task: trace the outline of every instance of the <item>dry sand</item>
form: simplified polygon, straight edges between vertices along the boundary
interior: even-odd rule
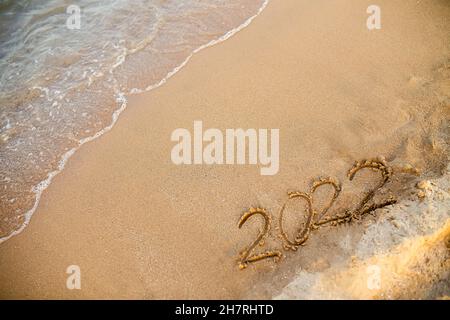
[[[298,280],[298,270],[310,268],[314,272],[336,272],[330,259],[342,252],[343,258],[356,254],[358,240],[363,242],[367,221],[348,226],[319,230],[304,247],[277,263],[268,260],[256,263],[241,272],[237,266],[238,253],[255,238],[259,225],[251,220],[240,230],[237,223],[243,211],[252,206],[263,206],[276,218],[289,190],[307,190],[313,177],[335,175],[345,184],[337,207],[350,207],[375,180],[377,175],[362,175],[353,184],[347,181],[346,172],[355,160],[383,155],[392,163],[409,163],[421,170],[423,177],[438,176],[447,166],[450,81],[450,5],[448,1],[377,1],[382,10],[382,30],[370,31],[366,29],[367,9],[372,1],[309,1],[285,0],[271,2],[263,13],[248,27],[227,41],[196,54],[189,64],[159,89],[131,97],[127,108],[113,130],[94,142],[84,145],[70,160],[63,173],[56,177],[43,196],[38,209],[24,232],[0,245],[0,298],[270,298],[283,292],[283,287]],[[256,166],[175,166],[170,160],[171,132],[177,128],[192,128],[193,120],[202,120],[206,128],[280,128],[280,172],[274,176],[261,176]],[[413,189],[418,178],[400,175],[389,188],[400,199]],[[70,265],[81,266],[82,290],[66,289],[66,268]],[[345,237],[351,237],[351,249],[335,250]],[[336,293],[336,297],[376,297],[357,290],[360,295]],[[273,249],[282,245],[272,239],[267,245]]]

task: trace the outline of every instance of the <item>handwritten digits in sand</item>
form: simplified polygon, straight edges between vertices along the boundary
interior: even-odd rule
[[[323,226],[328,225],[335,226],[339,224],[352,222],[354,220],[360,220],[363,216],[376,210],[396,203],[396,200],[392,197],[379,203],[368,204],[374,197],[376,193],[389,181],[392,176],[393,172],[392,168],[388,166],[384,159],[375,159],[373,160],[364,160],[355,163],[348,173],[349,180],[352,181],[359,171],[365,169],[371,169],[381,173],[382,179],[377,185],[366,194],[356,208],[352,210],[347,209],[340,213],[329,215],[329,211],[341,193],[342,187],[341,183],[335,178],[324,178],[313,181],[312,186],[309,193],[299,192],[300,191],[288,192],[288,198],[281,208],[279,214],[278,222],[280,233],[280,237],[283,241],[283,246],[285,250],[289,250],[296,251],[300,246],[305,245],[311,232],[318,229]],[[246,222],[248,218],[256,214],[262,215],[265,220],[265,225],[263,230],[255,241],[246,249],[242,251],[239,263],[240,269],[245,269],[249,263],[255,262],[267,258],[273,258],[280,259],[282,256],[281,252],[276,250],[250,256],[250,254],[255,248],[258,243],[263,243],[263,239],[268,236],[271,225],[271,216],[264,208],[252,208],[244,213],[239,222],[239,229]],[[307,207],[306,212],[305,221],[295,234],[293,240],[286,232],[283,227],[283,216],[288,202],[298,199],[306,202]],[[314,207],[314,194],[321,186],[330,185],[334,190],[332,198],[321,210],[317,211]]]
[[[284,242],[284,248],[287,250],[291,250],[296,251],[299,246],[306,242],[313,224],[313,217],[312,200],[311,196],[305,193],[301,192],[289,192],[288,195],[288,199],[281,209],[279,215],[279,227],[282,238]],[[288,201],[295,199],[302,199],[306,201],[307,205],[307,213],[306,222],[304,223],[303,228],[300,228],[295,236],[295,240],[290,240],[287,234],[283,228],[283,214],[287,205]]]
[[[239,266],[240,269],[245,269],[248,265],[248,263],[255,262],[264,259],[268,258],[272,258],[279,259],[282,255],[280,251],[268,251],[260,254],[249,256],[255,247],[259,244],[264,246],[264,240],[267,236],[270,230],[271,226],[271,218],[265,209],[261,208],[250,208],[250,210],[244,213],[239,222],[238,225],[240,229],[244,223],[251,217],[255,215],[261,215],[264,219],[265,222],[263,230],[261,231],[256,239],[248,248],[241,252],[241,258]]]

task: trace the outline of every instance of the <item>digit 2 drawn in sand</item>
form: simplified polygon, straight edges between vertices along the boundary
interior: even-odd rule
[[[251,217],[255,215],[259,215],[263,216],[265,224],[263,229],[258,236],[254,242],[246,249],[241,252],[241,258],[239,266],[240,269],[245,269],[248,265],[248,263],[254,262],[265,259],[270,258],[280,259],[282,255],[281,252],[276,250],[249,256],[255,247],[259,244],[264,246],[264,240],[267,236],[270,230],[271,226],[271,218],[265,209],[261,208],[250,208],[250,210],[244,213],[239,222],[238,225],[240,229],[244,223]]]
[[[384,158],[380,157],[379,159],[357,161],[348,172],[348,177],[351,182],[358,172],[364,169],[371,169],[381,173],[382,179],[377,185],[366,194],[358,205],[355,210],[349,210],[329,216],[329,210],[333,205],[339,196],[342,189],[341,183],[336,178],[323,178],[313,181],[312,186],[309,193],[301,192],[297,191],[293,192],[288,192],[288,198],[281,208],[279,214],[278,225],[279,223],[280,236],[283,241],[283,246],[285,250],[289,250],[296,251],[300,246],[305,244],[310,234],[314,230],[318,230],[320,227],[328,224],[334,226],[344,223],[349,223],[355,220],[359,220],[364,216],[376,210],[396,203],[396,200],[392,197],[379,203],[375,203],[369,204],[377,192],[389,181],[393,174],[392,168],[388,166]],[[239,264],[240,269],[245,269],[250,263],[269,258],[276,258],[278,261],[282,256],[281,252],[276,250],[250,256],[250,254],[255,248],[258,243],[263,243],[264,238],[268,235],[271,225],[271,215],[263,208],[252,208],[243,214],[238,224],[239,228],[246,222],[248,218],[256,214],[262,215],[265,220],[265,225],[263,230],[255,241],[246,249],[241,252]],[[283,230],[283,215],[288,202],[296,199],[301,200],[307,203],[306,221],[298,230],[293,239]],[[332,198],[324,208],[319,212],[314,208],[314,194],[321,186],[329,185],[333,187],[334,191]]]

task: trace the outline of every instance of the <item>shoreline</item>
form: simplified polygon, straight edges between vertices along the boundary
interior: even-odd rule
[[[195,54],[207,48],[221,43],[232,37],[237,33],[247,27],[258,16],[259,16],[266,7],[270,0],[265,0],[257,13],[249,18],[240,25],[221,36],[197,48],[179,65],[171,71],[162,79],[158,83],[150,85],[143,89],[132,88],[128,93],[116,92],[115,95],[116,100],[120,107],[113,112],[111,122],[110,124],[90,137],[84,138],[79,141],[77,146],[64,153],[58,163],[57,168],[49,173],[46,178],[32,188],[35,198],[32,208],[25,212],[24,217],[24,221],[20,228],[3,237],[0,237],[0,244],[21,233],[26,228],[38,206],[42,194],[48,187],[55,176],[62,172],[67,162],[74,153],[86,143],[93,141],[100,137],[104,134],[108,132],[113,128],[121,114],[127,108],[127,99],[126,95],[130,96],[136,94],[148,92],[163,85],[186,65]],[[113,69],[118,66],[116,64]],[[119,65],[123,63],[122,61]]]
[[[325,175],[335,176],[344,181],[346,171],[354,160],[385,155],[389,162],[406,161],[429,175],[445,167],[448,155],[441,127],[449,110],[438,104],[448,103],[447,70],[445,66],[450,50],[444,39],[448,34],[438,28],[445,14],[437,4],[428,9],[436,24],[430,24],[431,17],[420,15],[425,6],[381,1],[385,14],[385,33],[369,33],[364,27],[366,2],[356,5],[323,2],[311,3],[290,0],[282,3],[271,2],[255,21],[230,39],[200,52],[165,85],[155,90],[130,97],[128,107],[111,131],[80,149],[71,158],[62,174],[58,175],[43,194],[35,217],[23,232],[0,245],[0,298],[169,298],[269,298],[284,286],[274,280],[289,277],[296,268],[314,263],[315,251],[280,262],[283,266],[267,261],[255,264],[243,272],[238,270],[236,261],[239,251],[253,241],[259,226],[253,220],[240,230],[237,226],[241,214],[251,206],[264,206],[275,218],[286,197],[286,190],[306,190],[312,178]],[[202,119],[208,128],[280,128],[280,172],[272,177],[261,177],[253,166],[175,166],[170,159],[170,133],[177,128],[190,127],[195,119]],[[346,184],[340,207],[353,203],[374,179],[369,175],[357,186]],[[68,290],[65,286],[67,275],[65,271],[69,265],[79,265],[82,273],[82,290]],[[428,37],[430,45],[425,48],[417,41]],[[325,249],[315,242],[310,245],[320,251]],[[337,7],[349,13],[344,17],[339,14]],[[267,245],[277,247],[279,242],[270,240]],[[255,282],[263,284],[264,289],[252,287]],[[404,10],[399,19],[396,13],[400,7]],[[418,16],[414,26],[409,19]]]

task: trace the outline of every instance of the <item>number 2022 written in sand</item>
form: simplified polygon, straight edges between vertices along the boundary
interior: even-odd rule
[[[396,199],[390,197],[380,203],[375,203],[369,204],[377,192],[389,181],[393,174],[393,169],[388,166],[384,158],[380,157],[379,159],[367,160],[363,160],[355,163],[348,173],[349,180],[352,181],[356,174],[363,169],[371,169],[380,172],[382,179],[373,189],[366,193],[358,205],[356,209],[352,210],[347,209],[342,212],[331,215],[328,214],[329,210],[333,205],[339,196],[342,189],[341,183],[336,178],[324,178],[313,181],[312,186],[309,193],[301,192],[297,191],[293,192],[288,192],[288,198],[284,205],[281,207],[278,218],[279,235],[283,241],[283,246],[285,250],[296,251],[300,246],[305,245],[311,232],[318,229],[323,226],[330,225],[334,226],[344,223],[349,223],[355,220],[359,220],[367,214],[372,212],[377,209],[396,203]],[[257,254],[252,254],[257,244],[264,246],[264,241],[270,233],[272,222],[271,216],[266,209],[252,207],[242,215],[237,226],[240,228],[247,222],[250,217],[260,215],[264,218],[264,225],[263,229],[255,240],[245,249],[240,253],[239,266],[241,270],[246,268],[251,263],[265,259],[272,258],[278,260],[282,257],[281,251],[276,249]],[[292,238],[283,230],[283,216],[287,203],[296,199],[304,201],[307,205],[306,221],[303,225]],[[332,198],[320,211],[314,210],[314,195],[317,189],[328,184],[333,187],[334,191]]]

